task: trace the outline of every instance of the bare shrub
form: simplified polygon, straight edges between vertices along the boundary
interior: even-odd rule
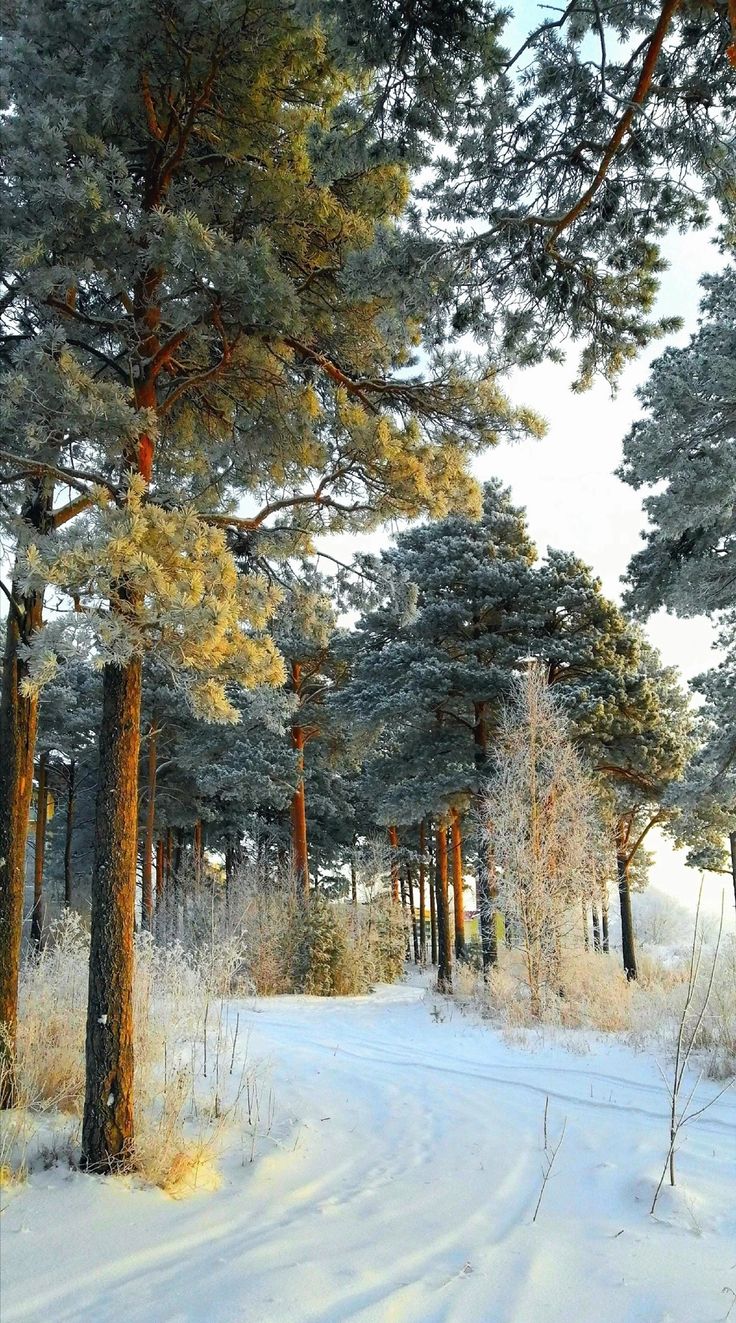
[[[560,997],[564,943],[580,925],[580,904],[590,897],[593,884],[597,888],[601,834],[592,786],[567,733],[567,725],[539,668],[532,666],[518,683],[517,694],[504,716],[499,741],[499,756],[487,797],[488,840],[499,875],[499,902],[514,944],[523,954],[531,1014],[537,1019]]]

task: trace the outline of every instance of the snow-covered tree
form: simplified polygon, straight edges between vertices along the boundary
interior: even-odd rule
[[[519,680],[501,723],[497,755],[486,798],[489,840],[498,872],[501,901],[506,921],[523,952],[532,1015],[539,1017],[550,998],[559,991],[563,944],[572,926],[579,931],[580,904],[590,896],[600,838],[600,827],[594,783],[574,747],[569,726],[540,666],[533,664]]]
[[[629,567],[628,604],[645,616],[663,606],[681,616],[718,613],[736,605],[736,302],[736,268],[732,263],[722,274],[705,277],[699,328],[684,348],[670,348],[653,364],[647,383],[638,391],[645,412],[625,438],[621,476],[636,489],[651,489],[643,504],[651,525],[644,534],[645,547],[634,555]]]

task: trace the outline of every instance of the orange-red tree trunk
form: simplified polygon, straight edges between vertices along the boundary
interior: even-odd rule
[[[12,1106],[15,1095],[14,1059],[17,1030],[18,994],[25,883],[26,854],[38,721],[38,698],[21,693],[22,683],[27,674],[27,664],[22,655],[22,650],[42,624],[43,593],[22,594],[15,580],[11,586],[11,600],[7,617],[0,704],[0,1026],[0,1107]],[[53,495],[53,484],[44,479],[31,484],[23,510],[23,520],[34,529],[42,532],[47,530]]]
[[[86,1086],[82,1138],[82,1161],[89,1170],[105,1171],[130,1165],[133,1136],[133,943],[135,913],[141,682],[141,660],[135,659],[122,666],[106,665],[103,675],[103,702],[92,895],[89,988],[86,1040]]]

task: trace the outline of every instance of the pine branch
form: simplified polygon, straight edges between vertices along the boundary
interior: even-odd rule
[[[630,129],[636,114],[646,100],[665,38],[682,0],[665,0],[658,21],[651,38],[638,83],[627,110],[621,118],[609,142],[592,183],[570,210],[555,223],[551,239],[552,244],[588,207],[605,180],[611,165],[623,144]]]

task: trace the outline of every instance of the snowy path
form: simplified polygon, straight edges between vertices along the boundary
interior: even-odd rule
[[[680,1156],[681,1188],[663,1198],[657,1221],[647,1211],[666,1145],[666,1096],[654,1062],[610,1041],[579,1057],[551,1044],[532,1052],[514,1046],[455,1012],[438,1023],[418,988],[399,987],[354,1000],[277,999],[239,1005],[250,1030],[249,1054],[272,1063],[277,1122],[254,1164],[242,1166],[239,1153],[226,1160],[224,1188],[181,1200],[59,1170],[35,1174],[2,1216],[2,1323],[344,1323],[714,1323],[725,1318],[736,1286],[736,1097],[729,1093],[691,1129]],[[542,1119],[547,1096],[552,1140],[566,1119],[566,1133],[535,1225],[530,1224],[540,1187]]]

